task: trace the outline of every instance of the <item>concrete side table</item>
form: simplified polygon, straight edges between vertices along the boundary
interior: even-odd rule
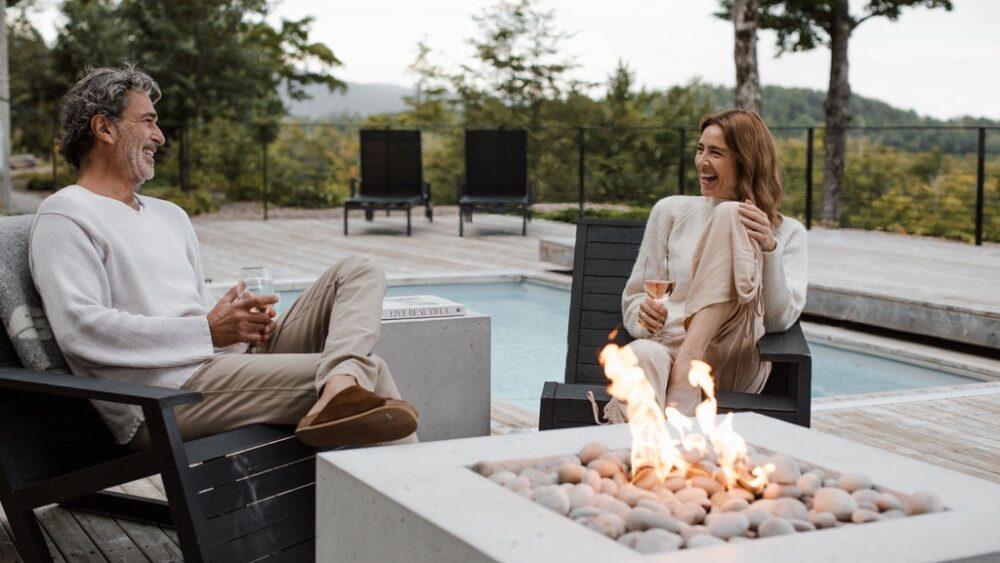
[[[489,316],[467,311],[466,316],[383,321],[380,342],[373,351],[386,361],[403,398],[415,406],[420,416],[418,438],[422,441],[430,441],[490,435],[491,375],[491,337]]]

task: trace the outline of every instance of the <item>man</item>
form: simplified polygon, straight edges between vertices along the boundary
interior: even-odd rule
[[[173,203],[135,193],[142,184],[154,176],[154,154],[165,141],[153,106],[161,94],[155,81],[132,66],[92,70],[65,95],[60,112],[62,153],[78,171],[77,182],[48,197],[40,206],[32,230],[29,248],[31,271],[53,331],[72,371],[78,375],[200,391],[204,401],[176,407],[175,414],[183,438],[190,439],[254,423],[298,424],[296,435],[305,443],[318,448],[379,443],[413,437],[418,417],[412,406],[402,400],[385,363],[371,352],[379,336],[382,299],[386,286],[383,272],[370,260],[354,256],[334,264],[284,315],[273,321],[276,296],[246,295],[238,284],[216,302],[205,285],[195,232],[186,214]],[[149,447],[149,437],[139,408],[94,402],[118,441],[139,448]],[[259,345],[259,353],[247,353],[250,344]]]

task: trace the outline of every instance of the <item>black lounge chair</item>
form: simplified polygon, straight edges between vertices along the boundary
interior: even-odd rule
[[[25,369],[13,343],[27,344],[22,335],[7,336],[8,317],[0,323],[0,502],[8,519],[19,556],[28,563],[53,560],[33,509],[55,503],[77,509],[174,526],[185,561],[312,561],[315,556],[315,452],[296,440],[290,428],[253,425],[187,442],[182,441],[172,408],[201,400],[201,393]],[[27,239],[32,216],[0,218],[0,237],[5,245],[0,255],[0,291],[30,311],[41,311],[27,268]],[[91,399],[141,406],[147,422],[153,449],[138,452],[117,444],[92,405]],[[160,473],[168,501],[164,501],[102,490]],[[40,314],[33,318],[32,345],[42,340],[53,346],[47,322]],[[61,355],[50,354],[55,365],[62,363]]]
[[[540,406],[539,429],[544,430],[591,425],[595,424],[593,408],[586,394],[592,392],[601,410],[610,398],[606,391],[607,381],[598,360],[598,352],[608,341],[609,334],[617,329],[615,342],[622,346],[633,339],[622,326],[621,298],[640,246],[645,228],[643,221],[590,220],[579,222],[577,229],[568,336],[568,347],[564,383],[548,382],[544,384]],[[810,426],[811,394],[811,359],[809,347],[798,322],[784,332],[765,335],[757,344],[761,360],[772,362],[772,371],[764,390],[759,394],[720,391],[717,396],[720,412],[752,411],[806,427]]]
[[[464,221],[471,222],[474,211],[480,209],[490,212],[502,212],[521,211],[523,218],[521,235],[526,235],[526,227],[531,211],[531,184],[527,177],[527,160],[526,149],[527,135],[525,130],[467,130],[465,134],[466,181],[460,185],[459,202],[459,234],[464,237]]]
[[[364,209],[366,221],[372,221],[376,210],[384,209],[388,213],[394,209],[405,210],[407,215],[407,236],[411,236],[411,209],[416,206],[424,206],[427,219],[433,222],[433,211],[429,183],[422,180],[421,131],[401,130],[360,130],[361,182],[351,179],[350,196],[344,203],[344,235],[348,235],[348,214],[351,209]]]

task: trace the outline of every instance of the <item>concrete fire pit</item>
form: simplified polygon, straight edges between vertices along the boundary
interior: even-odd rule
[[[659,554],[644,555],[490,481],[469,468],[481,460],[500,462],[574,454],[585,444],[596,441],[613,448],[627,448],[631,440],[625,425],[532,433],[320,454],[318,458],[317,561],[678,561],[845,561],[997,561],[1000,557],[1000,485],[818,432],[749,413],[735,417],[735,427],[749,444],[838,473],[865,472],[878,486],[906,495],[923,490],[934,491],[944,501],[945,512]]]

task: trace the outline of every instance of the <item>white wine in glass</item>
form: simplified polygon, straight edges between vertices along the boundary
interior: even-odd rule
[[[276,294],[271,274],[268,268],[264,267],[246,267],[241,269],[241,273],[240,278],[244,285],[244,289],[240,297],[274,295]],[[259,345],[250,345],[250,351],[255,352],[259,351]],[[254,312],[260,312],[256,307],[250,310]]]

